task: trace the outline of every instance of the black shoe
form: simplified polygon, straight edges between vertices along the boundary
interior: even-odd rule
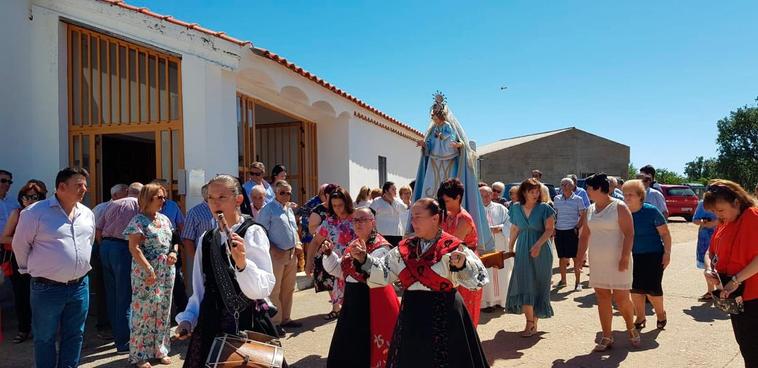
[[[274,328],[276,328],[277,333],[279,336],[280,337],[284,337],[286,333],[286,332],[282,327],[281,325],[278,325]]]
[[[481,311],[485,313],[493,313],[495,310],[495,308],[491,306],[489,307],[483,308]]]
[[[100,330],[102,331],[98,331],[97,334],[98,338],[102,339],[103,340],[113,340],[114,338],[111,332],[107,330]]]
[[[282,327],[293,328],[300,328],[304,325],[302,323],[294,321],[295,320],[290,320],[286,322],[279,325]]]

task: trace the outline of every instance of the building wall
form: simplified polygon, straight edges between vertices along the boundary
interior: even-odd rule
[[[387,158],[387,180],[392,181],[399,187],[415,179],[420,154],[420,150],[413,141],[395,134],[389,133],[384,129],[354,117],[349,123],[349,159],[350,181],[346,184],[351,194],[356,195],[361,187],[366,185],[372,188],[380,187],[384,183],[379,183],[378,156],[383,156]]]
[[[543,181],[557,185],[566,174],[574,173],[580,176],[584,173],[606,172],[608,175],[626,177],[630,154],[630,147],[575,129],[567,131],[527,143],[487,154],[480,157],[481,161],[482,180],[489,183],[496,181],[511,182],[519,182],[530,177],[531,169],[538,169],[543,172]]]

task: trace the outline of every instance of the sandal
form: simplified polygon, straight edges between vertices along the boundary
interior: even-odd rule
[[[172,364],[172,359],[170,357],[166,356],[162,358],[160,358],[160,363],[164,365],[168,365]]]
[[[534,336],[537,332],[536,323],[532,320],[527,320],[527,326],[524,331],[521,332],[520,336],[526,338]]]
[[[639,332],[635,329],[629,330],[629,340],[630,344],[635,348],[639,348],[641,344],[641,336]]]
[[[602,352],[606,351],[611,348],[614,343],[614,341],[613,337],[604,337],[606,336],[602,337],[599,343],[593,348],[593,352]]]
[[[657,320],[657,329],[662,330],[664,330],[667,323],[667,319],[665,318],[662,320]],[[666,316],[666,313],[663,313],[664,316]]]
[[[336,311],[332,311],[325,315],[324,318],[326,320],[332,320],[338,318],[340,313]]]
[[[23,342],[27,340],[30,336],[30,332],[19,332],[13,339],[12,341],[14,344],[18,344]]]
[[[635,329],[639,331],[643,330],[646,326],[646,319],[644,320],[641,321],[643,322],[636,322],[634,323]]]

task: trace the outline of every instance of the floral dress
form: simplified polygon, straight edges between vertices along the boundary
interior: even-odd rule
[[[350,242],[356,238],[354,230],[351,216],[345,219],[341,219],[331,216],[325,219],[319,227],[317,231],[319,235],[327,239],[334,244],[334,251],[341,257]],[[337,279],[330,295],[331,303],[341,305],[344,297],[345,283],[344,277]]]
[[[132,261],[131,281],[132,289],[130,347],[129,362],[137,363],[154,358],[160,359],[167,356],[170,348],[170,321],[171,299],[175,276],[175,267],[167,264],[167,255],[171,247],[172,233],[170,220],[163,214],[157,213],[154,221],[142,214],[136,215],[122,233],[126,236],[133,234],[141,234],[146,238],[141,242],[140,247],[145,257],[153,268],[157,277],[156,282],[152,285],[147,285],[146,280],[149,274],[136,260]]]

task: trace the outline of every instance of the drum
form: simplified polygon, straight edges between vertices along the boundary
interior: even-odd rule
[[[215,338],[205,365],[208,368],[229,368],[233,367],[238,368],[246,367],[257,368],[280,368],[284,367],[284,352],[278,339],[264,334],[250,331],[244,331],[245,337],[228,334]]]
[[[495,268],[500,269],[504,268],[504,261],[507,259],[515,256],[515,253],[511,252],[501,251],[495,251],[495,252],[483,254],[480,257],[480,259],[486,268]]]

